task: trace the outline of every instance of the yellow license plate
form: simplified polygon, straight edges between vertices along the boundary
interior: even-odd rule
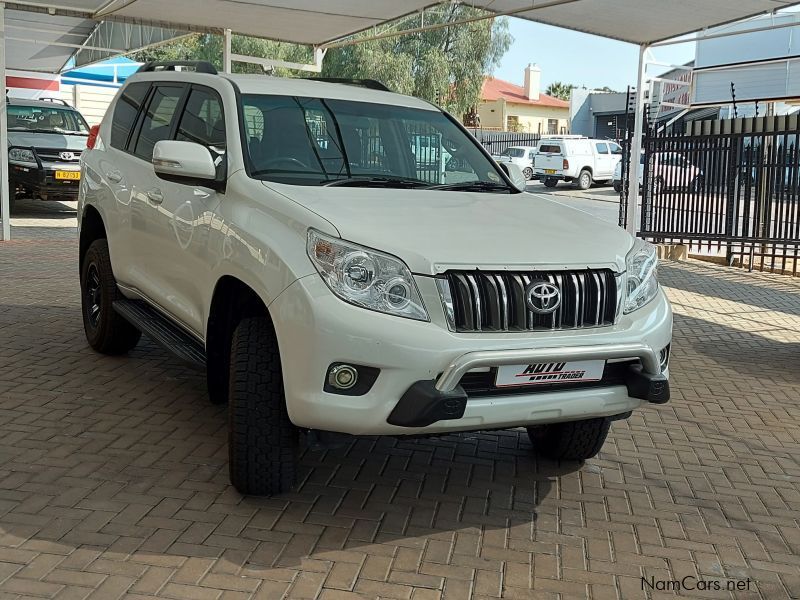
[[[80,180],[80,171],[70,171],[56,170],[55,173],[55,178],[59,180]]]
[[[555,174],[556,172],[556,170],[552,169],[545,169],[545,173],[548,174]]]

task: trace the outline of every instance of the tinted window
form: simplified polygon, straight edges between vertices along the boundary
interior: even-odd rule
[[[603,143],[596,143],[596,148],[598,153],[601,154],[608,154],[609,152],[607,144]]]
[[[260,95],[243,95],[240,109],[245,121],[247,158],[252,176],[268,180],[303,185],[318,185],[338,179],[351,178],[396,178],[417,180],[422,183],[502,182],[493,164],[481,152],[473,139],[467,136],[440,111],[331,99]]]
[[[219,98],[214,92],[204,89],[193,89],[190,94],[180,122],[176,136],[177,140],[194,142],[209,147],[221,147],[225,145],[225,132],[222,106]]]
[[[609,146],[611,150],[611,153],[615,155],[622,155],[623,152],[621,146],[615,143],[609,143]]]
[[[542,144],[539,148],[539,153],[561,153],[561,149],[560,145],[556,144]]]
[[[135,122],[138,112],[150,86],[149,83],[142,82],[140,83],[133,83],[127,86],[120,97],[115,106],[112,122],[112,127],[110,145],[116,148],[125,150],[130,133]]]
[[[510,157],[523,157],[525,152],[523,148],[509,147],[503,154]]]
[[[146,110],[135,146],[134,153],[145,160],[151,161],[154,145],[159,141],[169,139],[172,125],[179,101],[184,91],[184,87],[157,86],[152,94]]]
[[[528,156],[529,159],[533,159],[535,157],[536,151],[534,150],[530,150]]]

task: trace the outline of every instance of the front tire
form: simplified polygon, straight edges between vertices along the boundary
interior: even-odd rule
[[[591,172],[584,168],[580,173],[577,179],[577,185],[578,189],[583,190],[587,190],[591,187],[592,181],[592,177]]]
[[[613,185],[614,192],[621,193],[622,189],[622,185],[621,182],[614,182]]]
[[[279,350],[274,328],[267,317],[243,318],[234,331],[230,355],[229,412],[229,471],[231,483],[241,493],[247,495],[269,496],[289,491],[294,481],[296,468],[298,435],[296,427],[290,421],[286,407]]]
[[[132,325],[113,309],[113,302],[123,298],[113,274],[107,242],[105,239],[97,239],[91,244],[86,253],[81,270],[81,291],[83,320],[85,333],[89,345],[98,352],[110,355],[124,354],[136,346],[142,333]]]
[[[606,441],[611,422],[609,418],[596,418],[586,420],[549,424],[527,428],[528,436],[537,453],[547,458],[562,460],[585,460],[596,456]]]

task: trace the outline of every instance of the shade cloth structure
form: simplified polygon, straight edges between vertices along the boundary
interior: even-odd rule
[[[137,71],[141,64],[125,57],[117,57],[110,60],[69,70],[62,72],[61,79],[62,84],[78,84],[99,85],[120,84]]]
[[[98,53],[102,59],[141,47],[146,39],[140,28],[165,32],[162,37],[178,31],[219,32],[229,30],[238,33],[322,47],[357,33],[424,9],[435,9],[440,3],[424,0],[270,0],[23,0],[7,2],[0,1],[0,72],[0,81],[4,80],[5,68],[33,69],[45,72],[59,72],[73,56],[77,66],[89,62],[82,53]],[[636,44],[643,48],[652,43],[726,23],[800,4],[793,0],[576,0],[474,0],[466,3],[499,15],[508,15]],[[0,211],[2,239],[10,237],[7,184],[0,185]],[[7,164],[4,118],[5,102],[0,98],[0,168],[5,181]],[[111,27],[111,35],[96,35],[101,29]],[[643,82],[643,71],[640,67],[638,81]]]

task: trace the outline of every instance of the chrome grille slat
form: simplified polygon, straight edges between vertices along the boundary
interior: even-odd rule
[[[444,276],[448,282],[454,307],[455,330],[461,332],[507,332],[566,329],[608,326],[614,324],[618,309],[618,292],[614,273],[608,269],[594,270],[539,271],[516,272],[502,271],[447,271]],[[560,307],[550,314],[537,314],[529,308],[525,296],[525,289],[534,281],[544,281],[556,286],[562,294]]]
[[[480,294],[475,276],[467,273],[465,276],[471,287],[475,319],[475,331],[482,331],[482,314]]]
[[[507,332],[509,328],[509,319],[510,307],[508,301],[508,296],[502,274],[496,274],[495,276],[500,292],[500,307],[502,330]]]

